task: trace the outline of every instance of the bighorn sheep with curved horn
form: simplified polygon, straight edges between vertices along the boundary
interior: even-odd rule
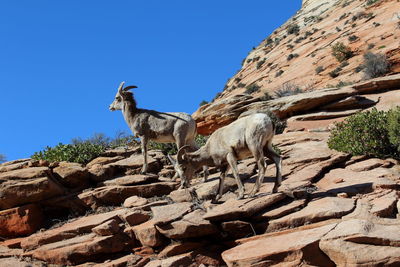
[[[218,193],[215,199],[216,201],[222,196],[224,180],[229,166],[232,170],[234,176],[238,185],[239,193],[238,199],[244,198],[244,188],[239,176],[237,166],[237,160],[243,159],[252,155],[254,157],[258,167],[258,178],[252,191],[250,196],[254,196],[259,190],[264,177],[266,166],[264,155],[273,160],[276,166],[276,179],[273,191],[275,193],[282,180],[281,169],[281,156],[276,153],[272,147],[272,140],[275,131],[275,127],[268,115],[260,113],[256,113],[238,119],[232,123],[217,130],[211,135],[204,146],[194,152],[185,152],[190,147],[185,146],[179,149],[176,161],[170,157],[169,158],[173,163],[176,170],[184,182],[184,186],[189,186],[189,181],[195,172],[203,165],[220,167],[221,172]]]
[[[109,108],[111,111],[122,110],[124,118],[132,132],[141,139],[142,154],[144,158],[144,163],[141,172],[146,173],[148,169],[147,156],[147,144],[149,140],[161,143],[176,143],[178,149],[186,145],[192,148],[193,150],[197,149],[194,141],[197,134],[197,130],[195,121],[189,114],[180,112],[178,113],[166,113],[150,110],[137,108],[133,93],[128,91],[129,90],[138,87],[136,86],[130,86],[124,87],[125,82],[122,82],[118,88],[118,90],[114,100]]]

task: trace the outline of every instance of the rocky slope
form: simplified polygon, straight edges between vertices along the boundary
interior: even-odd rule
[[[138,175],[143,162],[138,148],[123,148],[107,152],[86,165],[65,162],[53,163],[23,159],[0,164],[0,266],[41,266],[47,264],[58,266],[68,265],[93,266],[278,266],[395,266],[400,264],[399,238],[396,233],[399,229],[400,166],[397,161],[363,157],[354,157],[327,149],[329,130],[338,113],[340,119],[363,108],[387,109],[400,103],[400,75],[393,75],[341,88],[334,88],[285,97],[270,101],[246,102],[249,96],[236,96],[232,98],[240,103],[237,110],[221,105],[214,108],[233,120],[244,113],[265,108],[274,110],[282,118],[289,117],[287,130],[273,139],[283,154],[283,183],[277,194],[271,194],[275,170],[273,164],[269,165],[261,191],[256,197],[236,200],[236,184],[232,176],[226,180],[226,191],[220,203],[215,204],[210,201],[217,191],[219,172],[212,168],[209,182],[203,183],[195,178],[190,189],[177,190],[179,183],[170,180],[174,173],[165,156],[159,151],[149,151],[149,175]],[[238,168],[248,193],[251,189],[257,175],[254,161],[250,159],[241,162]]]
[[[400,264],[400,220],[400,166],[395,160],[351,156],[330,150],[326,143],[330,133],[326,130],[294,131],[275,136],[274,143],[282,150],[284,180],[278,193],[271,194],[275,171],[274,164],[269,164],[261,191],[254,198],[236,199],[236,183],[232,176],[227,177],[226,192],[219,203],[210,202],[217,190],[219,173],[213,168],[208,182],[204,183],[201,178],[193,179],[191,189],[177,190],[179,183],[170,180],[174,173],[165,156],[159,151],[149,151],[150,174],[138,175],[143,161],[138,149],[119,149],[107,152],[85,166],[67,162],[53,163],[24,159],[0,164],[0,266],[120,266],[336,266],[396,266]],[[257,175],[255,162],[250,158],[239,163],[239,171],[244,181],[246,192],[250,192]],[[385,93],[399,93],[399,89]]]
[[[284,88],[298,88],[312,92],[334,87],[338,85],[359,83],[363,80],[364,74],[359,67],[364,63],[363,55],[367,52],[385,55],[392,66],[388,75],[400,72],[399,40],[400,32],[400,3],[396,0],[358,0],[334,1],[311,0],[303,2],[302,8],[290,19],[251,51],[243,61],[243,67],[227,83],[224,89],[211,104],[207,104],[199,108],[193,115],[199,124],[200,133],[209,134],[217,128],[231,121],[230,116],[223,113],[215,114],[214,112],[219,106],[228,107],[229,111],[240,112],[247,109],[242,106],[255,102],[259,102],[266,93],[270,96],[274,96],[274,91]],[[342,63],[338,62],[332,54],[332,46],[340,41],[351,49],[353,56]],[[330,73],[337,69],[337,77],[333,77]]]

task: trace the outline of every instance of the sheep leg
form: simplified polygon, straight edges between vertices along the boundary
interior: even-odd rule
[[[267,145],[264,150],[264,152],[268,158],[269,158],[273,161],[274,161],[276,168],[276,179],[274,187],[272,192],[275,193],[276,193],[279,186],[281,185],[282,181],[282,157],[278,154],[275,151],[272,146],[272,142],[270,140],[267,144]]]
[[[239,192],[238,199],[243,199],[244,195],[244,188],[238,173],[237,164],[237,159],[232,151],[227,155],[227,161],[232,170],[232,172],[236,180],[238,187]]]
[[[140,138],[141,142],[141,146],[142,154],[144,159],[144,163],[141,172],[141,174],[143,174],[147,173],[148,166],[147,155],[147,143],[148,141],[146,137],[145,136],[141,136]]]
[[[225,179],[228,168],[228,166],[224,166],[219,170],[221,171],[219,179],[219,183],[218,190],[217,194],[215,198],[215,202],[219,200],[222,196],[223,195],[224,179]]]
[[[250,194],[250,197],[254,197],[257,192],[259,192],[262,181],[263,182],[265,174],[266,165],[263,154],[261,151],[261,155],[257,155],[256,160],[258,168],[258,177],[253,188],[253,189]]]

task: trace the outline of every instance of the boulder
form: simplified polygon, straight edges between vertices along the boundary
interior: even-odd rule
[[[142,168],[144,161],[144,157],[140,154],[134,154],[129,157],[109,164],[111,166],[121,169],[126,169],[124,170],[130,169],[130,170],[134,169],[138,171]],[[148,159],[148,171],[156,173],[157,172],[161,169],[159,162],[155,158],[151,157],[149,152]]]
[[[286,197],[283,193],[276,193],[258,197],[238,200],[236,199],[228,199],[225,203],[216,206],[212,208],[204,215],[204,219],[214,221],[221,221],[234,220],[239,219],[248,218],[259,212],[263,210]]]
[[[388,194],[382,196],[372,200],[370,203],[372,206],[370,212],[375,215],[381,217],[395,217],[395,214],[396,204],[398,200],[398,197],[395,191],[393,191]]]
[[[50,169],[47,167],[34,167],[30,168],[26,168],[5,172],[0,173],[0,181],[13,180],[19,180],[36,178],[48,176],[50,173]]]
[[[31,204],[23,206],[6,210],[0,211],[0,237],[7,238],[21,236],[29,235],[37,231],[42,226],[44,219],[43,213],[41,209],[38,205],[34,204]]]
[[[130,228],[127,228],[126,231],[131,232],[133,232],[136,239],[140,241],[140,242],[143,246],[156,247],[157,247],[163,244],[164,240],[162,236],[156,228],[153,220],[148,221]]]
[[[125,199],[125,200],[123,204],[124,207],[129,208],[142,206],[148,203],[148,200],[145,198],[144,198],[137,196],[132,196]]]
[[[200,210],[196,210],[186,215],[180,220],[175,221],[168,224],[161,225],[157,225],[157,229],[164,235],[169,238],[174,239],[180,239],[201,237],[218,233],[216,226],[212,224],[207,220],[203,219],[204,211]]]
[[[153,207],[151,208],[153,215],[153,221],[155,225],[159,225],[166,224],[181,218],[185,215],[192,211],[192,208],[193,204],[188,202],[183,202],[181,203],[176,203],[163,206],[159,206]]]
[[[134,226],[145,222],[151,218],[150,213],[139,209],[135,210],[132,210],[120,215],[124,222],[131,226]]]
[[[331,231],[321,239],[319,246],[322,251],[338,266],[396,266],[400,265],[400,226],[398,222],[392,225],[382,225],[371,221],[356,219],[341,222]]]
[[[309,202],[307,206],[301,210],[287,215],[278,219],[272,220],[269,223],[267,230],[269,232],[275,231],[283,229],[312,223],[334,218],[339,218],[349,213],[354,210],[355,206],[355,199],[346,199],[335,197],[325,197],[320,199]]]
[[[279,266],[301,266],[303,262],[313,266],[335,266],[331,260],[319,249],[319,242],[321,238],[334,228],[337,224],[331,224],[323,226],[304,230],[288,232],[284,232],[280,234],[261,236],[230,249],[223,252],[222,257],[229,267],[234,266]]]
[[[122,156],[107,157],[101,156],[94,159],[87,164],[86,167],[90,169],[93,166],[97,164],[101,165],[105,165],[116,162],[117,161],[124,159],[124,157]]]
[[[119,219],[115,218],[114,218],[99,225],[93,228],[92,227],[92,232],[100,236],[105,236],[117,234],[120,230],[120,226],[119,225],[121,221]]]
[[[86,168],[84,168],[81,164],[77,163],[65,162],[60,162],[58,167],[54,168],[53,171],[59,177],[62,184],[70,188],[79,188],[86,187],[89,181],[89,174]]]
[[[0,209],[7,209],[18,206],[22,205],[41,201],[57,196],[64,194],[64,188],[54,181],[48,177],[39,177],[37,178],[22,178],[20,179],[12,178],[0,184]],[[47,171],[47,168],[42,168],[34,175],[31,171],[29,175],[35,176]]]
[[[91,180],[96,183],[105,181],[106,180],[111,178],[109,177],[114,177],[114,176],[116,172],[116,167],[109,165],[93,164],[88,170],[88,171],[90,175],[90,180]]]

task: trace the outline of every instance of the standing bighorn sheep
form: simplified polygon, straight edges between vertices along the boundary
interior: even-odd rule
[[[124,82],[121,82],[114,100],[109,108],[111,111],[122,110],[124,118],[132,132],[141,139],[142,154],[144,158],[144,163],[141,172],[146,173],[148,168],[147,157],[147,144],[149,140],[161,143],[176,143],[178,149],[186,145],[190,146],[192,149],[196,149],[195,141],[194,140],[197,134],[196,124],[193,118],[188,114],[180,112],[178,113],[166,113],[150,110],[137,108],[133,93],[128,91],[129,90],[138,87],[136,86],[128,86],[124,88]]]
[[[282,180],[281,169],[281,157],[272,149],[272,139],[274,135],[275,127],[267,114],[256,113],[239,119],[234,122],[215,131],[209,138],[204,146],[194,152],[186,152],[187,147],[185,146],[179,149],[176,161],[170,157],[169,158],[184,183],[184,186],[189,187],[189,181],[195,172],[203,165],[220,167],[221,172],[218,193],[215,199],[216,201],[222,196],[224,180],[229,166],[232,170],[234,176],[238,185],[239,193],[238,199],[244,198],[244,188],[239,176],[237,166],[237,160],[244,159],[252,155],[255,159],[258,167],[258,178],[252,191],[250,196],[254,196],[259,190],[264,177],[266,166],[264,155],[273,160],[276,166],[276,179],[273,191],[275,193]]]

